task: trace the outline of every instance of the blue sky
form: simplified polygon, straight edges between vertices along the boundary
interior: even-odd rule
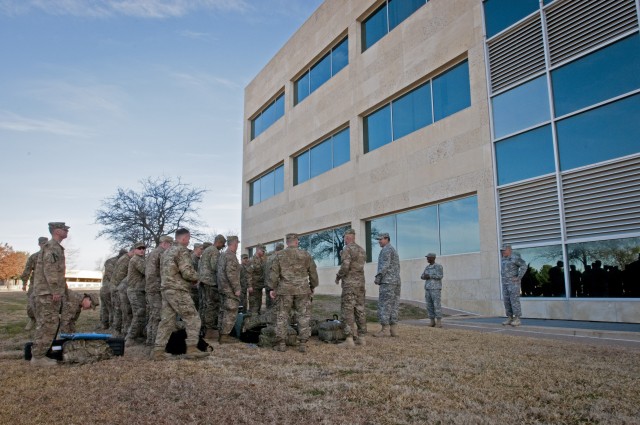
[[[76,268],[92,269],[112,252],[109,240],[95,238],[100,228],[94,224],[94,214],[101,200],[115,193],[118,187],[139,188],[138,181],[148,176],[182,177],[183,182],[209,190],[199,210],[200,218],[209,226],[204,231],[240,231],[243,92],[246,85],[322,2],[315,0],[0,0],[0,143],[4,173],[1,179],[0,240],[19,250],[34,252],[38,236],[47,235],[47,221],[64,221],[71,226],[68,248],[74,248]]]

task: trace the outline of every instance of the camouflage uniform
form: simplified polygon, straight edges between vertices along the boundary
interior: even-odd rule
[[[127,279],[128,283],[127,295],[132,309],[132,319],[126,338],[132,340],[144,336],[144,331],[146,324],[146,313],[145,272],[145,260],[144,256],[134,255],[129,262]]]
[[[54,239],[50,239],[42,248],[39,253],[34,274],[36,305],[36,327],[32,350],[33,358],[44,358],[55,336],[60,319],[59,315],[62,301],[54,302],[52,296],[56,295],[65,296],[67,287],[65,277],[65,257],[64,248]]]
[[[147,345],[153,345],[156,337],[158,326],[161,316],[162,301],[161,290],[160,263],[161,254],[166,250],[161,246],[157,246],[148,256],[145,267],[145,289],[147,304],[148,315],[147,336]]]
[[[441,302],[441,296],[443,272],[443,266],[437,263],[433,264],[428,264],[421,275],[421,279],[425,281],[424,287],[425,291],[425,299],[429,319],[442,319]],[[430,278],[426,278],[427,274]]]
[[[64,302],[62,311],[61,320],[60,333],[76,333],[76,323],[82,310],[82,302],[85,297],[89,297],[91,300],[93,309],[100,304],[98,297],[92,294],[83,293],[67,290],[67,295]]]
[[[221,306],[218,320],[220,335],[229,335],[234,326],[240,302],[240,298],[235,294],[241,291],[240,278],[240,266],[235,252],[228,249],[218,257],[217,268],[217,283],[220,296]]]
[[[116,334],[120,334],[128,328],[123,327],[123,310],[126,306],[121,305],[121,299],[119,290],[119,286],[122,281],[127,278],[128,269],[128,265],[131,258],[128,253],[121,256],[116,263],[110,282],[111,297],[113,310],[113,320],[112,324],[113,330]]]
[[[266,296],[265,298],[265,302],[267,310],[270,310],[274,305],[274,301],[270,298],[269,294],[271,289],[270,283],[270,279],[271,275],[270,273],[273,262],[276,256],[284,250],[284,245],[280,242],[276,244],[275,250],[270,253],[266,255],[265,264],[264,278],[265,292]]]
[[[192,284],[198,281],[198,274],[193,267],[189,251],[185,246],[175,243],[161,255],[161,285],[162,301],[161,320],[158,327],[155,343],[155,350],[164,350],[171,334],[177,329],[177,318],[180,317],[185,324],[187,335],[186,342],[188,347],[195,347],[198,341],[201,323],[200,318],[190,295]]]
[[[291,310],[293,310],[298,323],[298,335],[300,343],[305,344],[312,332],[309,325],[310,315],[309,304],[313,290],[319,285],[316,265],[310,254],[306,251],[293,247],[288,247],[274,256],[270,274],[270,281],[271,289],[276,292],[276,306],[277,311],[276,322],[276,344],[283,344],[287,336]]]
[[[20,278],[25,286],[29,283],[27,293],[28,302],[27,305],[27,314],[31,321],[35,322],[35,298],[33,295],[34,291],[34,284],[33,280],[38,256],[41,250],[29,256],[27,261],[23,272]]]
[[[248,311],[248,289],[251,285],[251,279],[250,264],[241,264],[240,273],[240,283],[241,287],[240,304],[243,308],[243,311]]]
[[[365,300],[365,285],[364,266],[366,259],[366,254],[364,249],[354,242],[347,245],[343,250],[341,254],[341,259],[342,263],[336,277],[342,281],[341,314],[345,325],[344,330],[345,336],[353,336],[356,325],[358,330],[358,335],[363,336],[367,333],[366,323]]]
[[[527,263],[516,253],[512,253],[512,255],[507,257],[501,257],[501,276],[503,299],[507,317],[512,317],[521,318],[521,313],[520,295],[521,287],[521,280],[527,270]]]
[[[100,290],[100,319],[103,326],[107,330],[113,322],[113,309],[111,295],[111,286],[110,282],[117,262],[119,257],[115,255],[114,257],[107,259],[104,264],[104,270],[101,289]]]
[[[190,289],[191,294],[196,310],[200,311],[200,295],[199,284],[197,281]],[[194,270],[199,271],[199,264],[201,257],[196,256],[192,251],[191,256],[192,263]],[[201,246],[198,243],[197,246]],[[194,245],[195,250],[196,245]]]
[[[218,328],[218,317],[220,310],[220,296],[217,284],[216,273],[217,275],[217,262],[221,252],[214,246],[209,246],[204,250],[199,263],[199,279],[203,284],[203,291],[205,298],[203,306],[205,307],[201,313],[201,317],[204,324],[204,328],[212,330]]]
[[[395,325],[398,320],[399,299],[401,290],[400,269],[399,259],[396,249],[389,243],[381,249],[379,254],[377,271],[375,283],[379,285],[378,319],[381,325]]]
[[[262,306],[262,296],[265,286],[266,256],[260,257],[254,255],[249,266],[250,280],[250,284],[253,292],[249,296],[249,309],[252,314],[259,314]],[[269,298],[269,294],[267,291],[267,298]]]

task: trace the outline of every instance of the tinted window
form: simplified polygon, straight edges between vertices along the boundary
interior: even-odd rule
[[[349,130],[348,128],[333,136],[332,140],[333,146],[333,167],[336,167],[349,161],[350,157],[350,145]]]
[[[276,100],[268,105],[252,122],[252,139],[259,135],[273,124],[277,120],[284,115],[284,94],[281,94]]]
[[[461,110],[470,106],[470,87],[468,61],[463,62],[433,80],[433,94],[434,114],[435,122],[439,120]]]
[[[284,188],[284,168],[282,165],[274,170],[274,177],[275,183],[274,181],[275,186],[274,190],[276,195],[277,194],[283,192]]]
[[[514,253],[520,256],[527,264],[528,268],[521,282],[521,291],[523,297],[561,297],[565,296],[565,291],[564,266],[562,248],[560,245],[521,249],[517,249]]]
[[[274,107],[275,111],[274,116],[275,114],[272,124],[274,122],[284,115],[284,94],[282,94],[276,99]]]
[[[640,35],[635,34],[551,72],[554,91],[555,113],[559,116],[578,110],[630,91],[640,88]]]
[[[309,74],[307,71],[300,79],[295,82],[295,86],[296,104],[305,99],[309,94]]]
[[[419,8],[426,3],[426,0],[388,0],[389,16],[389,29],[391,30],[394,28],[416,11]]]
[[[493,117],[495,138],[500,138],[543,122],[550,120],[549,100],[546,75],[521,85],[492,99],[493,109]]]
[[[340,256],[344,246],[344,233],[350,227],[346,226],[338,228],[326,230],[315,233],[300,236],[299,241],[299,247],[309,252],[316,263],[317,267],[330,267],[340,265]]]
[[[538,0],[484,0],[484,9],[487,38],[489,38],[501,31],[517,22],[535,11],[539,8]]]
[[[369,236],[371,247],[371,249],[367,251],[371,253],[371,261],[377,262],[379,254],[381,249],[378,243],[377,236],[382,233],[389,233],[391,242],[395,247],[396,243],[396,233],[395,228],[396,218],[395,214],[390,216],[382,217],[377,219],[371,220]]]
[[[495,144],[497,168],[498,170],[498,184],[501,185],[510,183],[551,173],[555,171],[553,147],[551,127],[549,125],[500,141]]]
[[[262,201],[274,196],[275,192],[275,186],[274,173],[270,172],[262,177],[260,182],[261,190],[261,199]]]
[[[331,56],[332,55],[328,54],[318,62],[311,68],[310,73],[310,92],[314,91],[328,80],[331,78]]]
[[[331,141],[330,139],[313,147],[310,151],[310,177],[313,178],[331,169],[332,167],[332,156]]]
[[[348,65],[348,39],[344,39],[340,44],[333,48],[332,53],[332,75],[335,75],[341,70]]]
[[[393,130],[393,136],[394,140],[402,137],[408,134],[432,123],[430,83],[428,83],[392,102]]]
[[[392,141],[391,118],[391,109],[389,105],[383,106],[383,108],[364,118],[365,142],[365,152],[371,151],[391,142]]]
[[[252,139],[254,138],[258,135],[263,131],[262,124],[262,118],[260,114],[259,116],[255,118],[252,122]]]
[[[362,28],[363,28],[363,51],[370,47],[387,34],[388,30],[387,21],[387,6],[385,2],[380,8],[364,21]]]
[[[398,253],[401,259],[406,259],[423,258],[428,251],[440,252],[437,212],[437,206],[433,206],[403,213],[397,215],[397,247]]]
[[[260,196],[260,181],[259,179],[252,183],[251,184],[251,205],[253,205],[257,204],[261,201]]]
[[[309,179],[309,151],[307,151],[295,158],[296,174],[296,179],[295,184],[299,184],[304,182]]]
[[[565,170],[600,162],[640,152],[640,101],[640,95],[635,95],[557,122],[557,130],[561,169]]]
[[[439,205],[440,234],[441,250],[441,255],[475,252],[480,251],[477,196],[470,197],[445,203]]]

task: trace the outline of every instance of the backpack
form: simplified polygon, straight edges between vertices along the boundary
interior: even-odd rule
[[[328,319],[324,322],[318,325],[318,335],[320,340],[327,342],[333,343],[337,343],[345,340],[347,338],[344,334],[344,322],[339,321],[336,314],[333,319]]]

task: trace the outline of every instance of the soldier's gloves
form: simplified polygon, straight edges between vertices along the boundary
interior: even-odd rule
[[[379,274],[375,276],[374,282],[376,285],[380,285],[382,280],[382,275]]]

